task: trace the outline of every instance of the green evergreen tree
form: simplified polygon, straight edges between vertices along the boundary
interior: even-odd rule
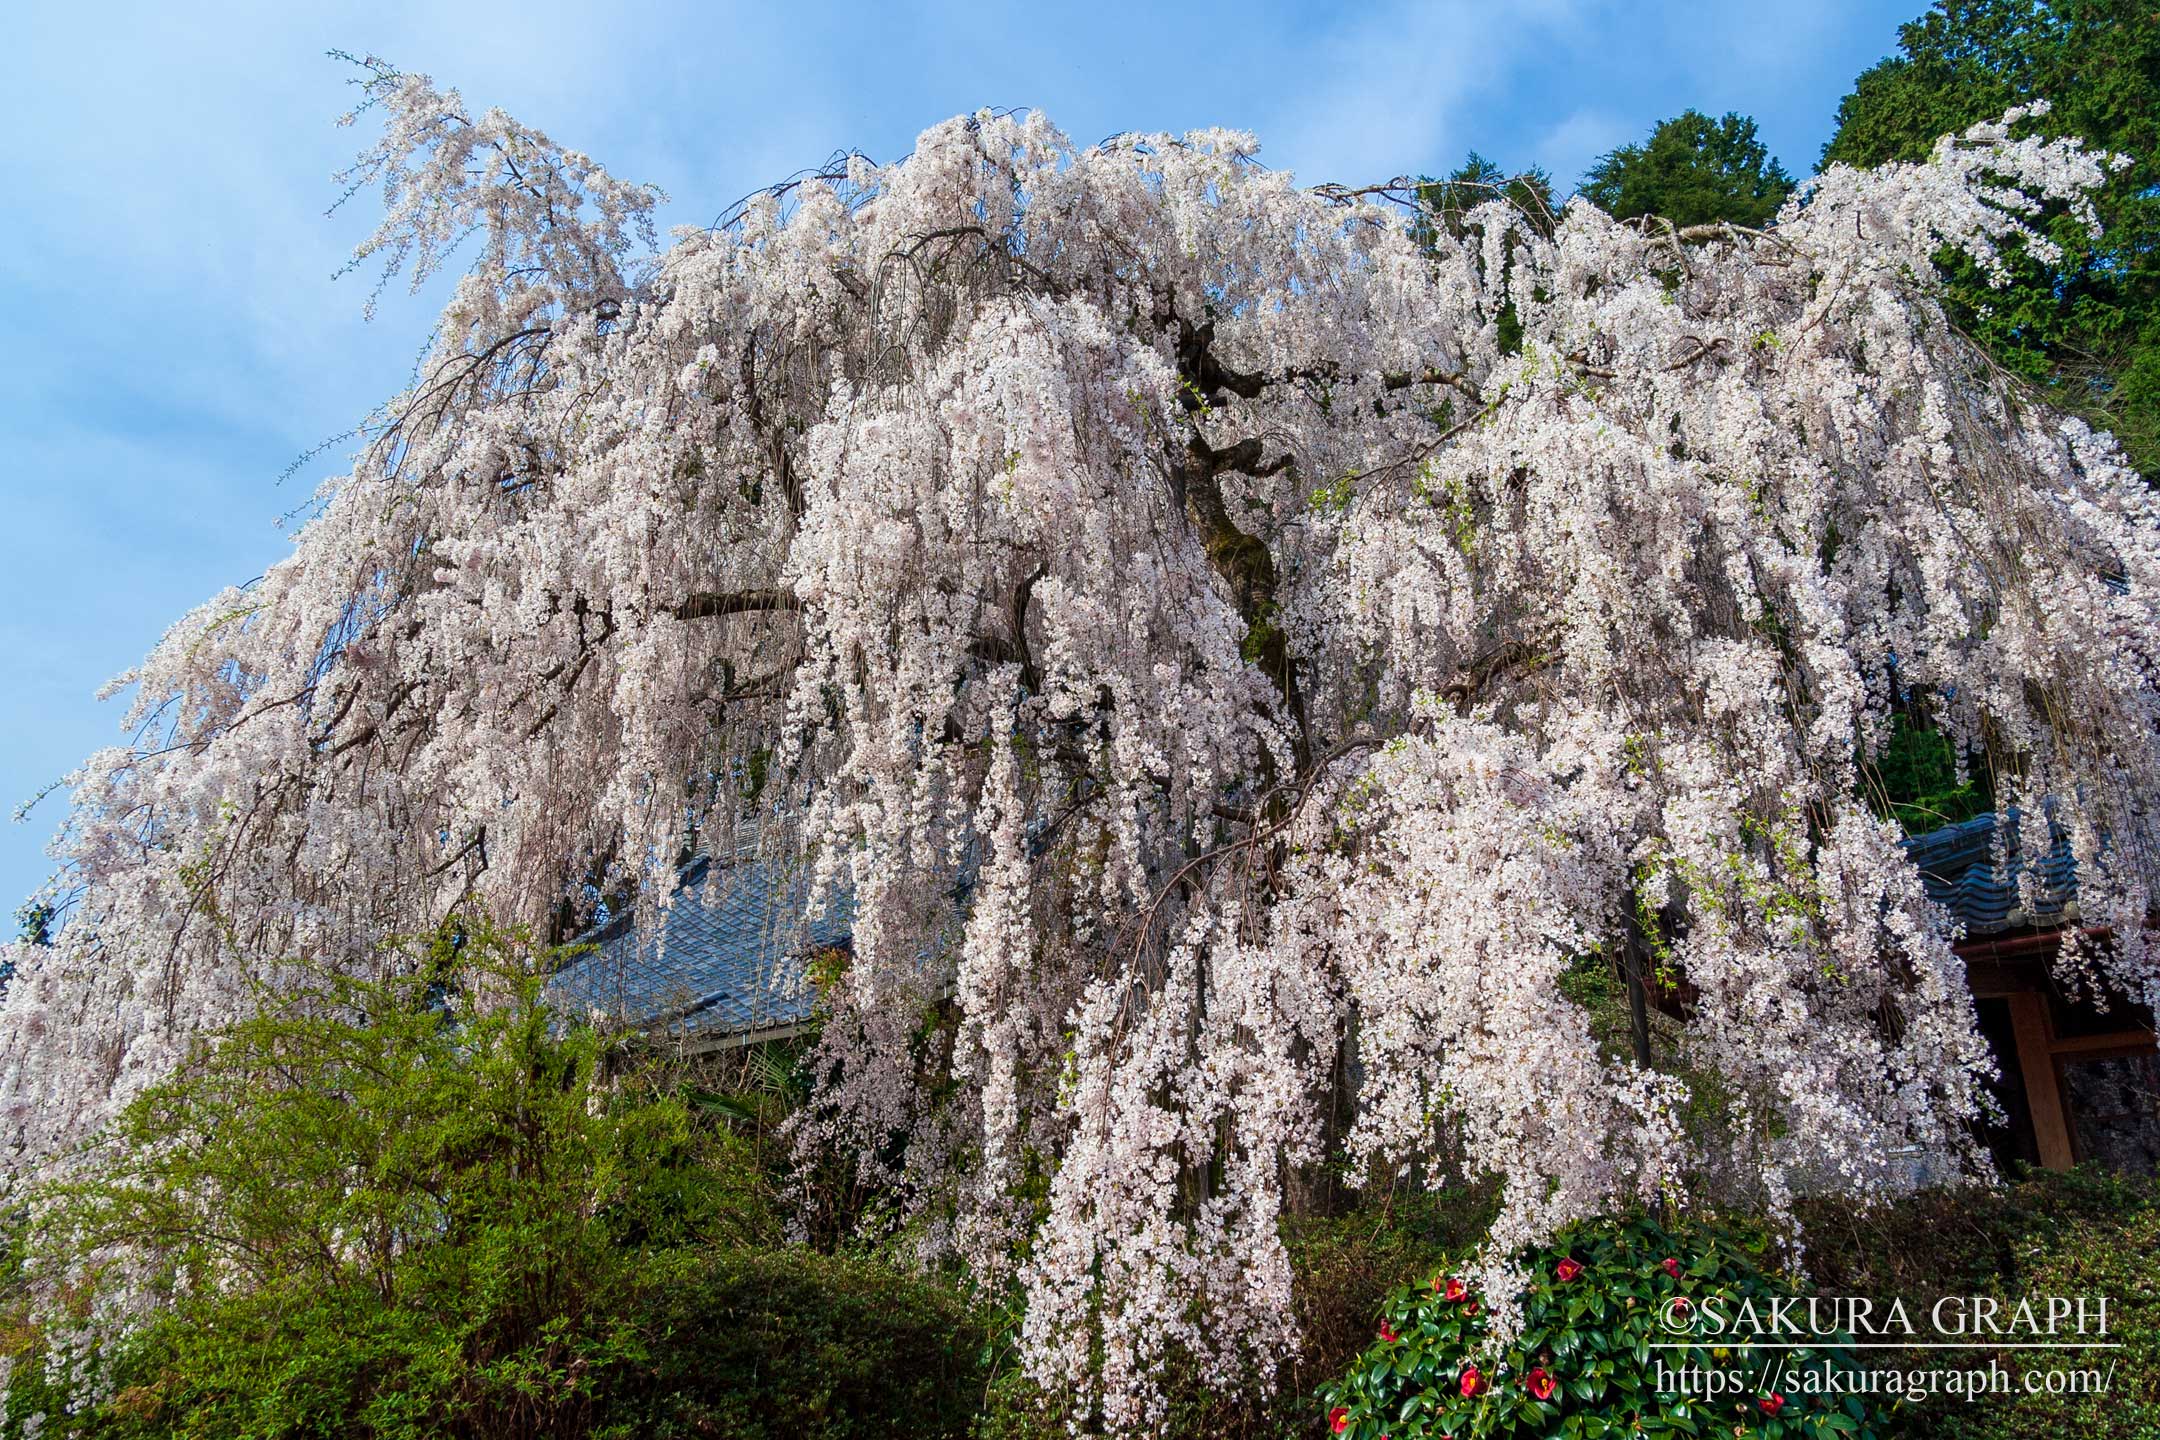
[[[2015,255],[2010,285],[1993,288],[1969,261],[1944,259],[1954,317],[2005,366],[2045,387],[2052,401],[2118,433],[2149,478],[2160,460],[2160,8],[2137,0],[1940,0],[1930,12],[1900,28],[1900,53],[1865,71],[1839,107],[1837,128],[1821,159],[1864,166],[1925,157],[1937,137],[1998,116],[2013,106],[2044,98],[2054,108],[2032,126],[2045,136],[2076,135],[2131,162],[2095,200],[2107,232],[2097,242],[2067,216],[2056,216],[2049,233],[2065,253],[2055,264]]]
[[[1420,186],[1420,202],[1429,222],[1458,237],[1465,231],[1464,216],[1478,205],[1497,198],[1506,200],[1547,231],[1556,211],[1550,175],[1536,167],[1512,174],[1473,149],[1459,168],[1442,180],[1428,180]]]
[[[1658,216],[1682,227],[1723,221],[1759,229],[1770,221],[1794,187],[1794,181],[1760,141],[1754,119],[1732,112],[1717,120],[1693,109],[1659,123],[1644,143],[1619,147],[1600,158],[1584,178],[1579,192],[1618,219]]]

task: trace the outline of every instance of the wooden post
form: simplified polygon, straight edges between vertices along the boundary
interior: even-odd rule
[[[1634,916],[1630,915],[1625,928],[1623,958],[1629,1002],[1631,1043],[1637,1065],[1647,1070],[1653,1065],[1647,1009],[1647,982],[1649,967],[1649,954]]]
[[[2007,995],[2018,1061],[2022,1073],[2041,1166],[2054,1170],[2067,1170],[2074,1164],[2074,1150],[2066,1107],[2052,1049],[2051,1026],[2045,994],[2027,989]]]

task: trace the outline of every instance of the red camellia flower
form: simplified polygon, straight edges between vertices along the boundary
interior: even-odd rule
[[[1681,1269],[1678,1259],[1669,1257],[1663,1261],[1663,1267],[1670,1277],[1680,1279]]]
[[[1775,1417],[1782,1409],[1786,1402],[1785,1397],[1780,1394],[1773,1393],[1761,1398],[1758,1403],[1761,1411],[1768,1417]]]
[[[1387,1322],[1383,1319],[1379,1331],[1381,1339],[1385,1342],[1391,1343],[1397,1340],[1398,1336]]]
[[[1328,1421],[1331,1433],[1339,1434],[1345,1431],[1348,1425],[1348,1410],[1343,1407],[1336,1407],[1330,1411]]]
[[[1563,1258],[1556,1266],[1556,1277],[1560,1282],[1565,1283],[1571,1282],[1581,1274],[1583,1267],[1571,1258]]]
[[[1473,1300],[1463,1305],[1461,1313],[1466,1317],[1475,1316],[1479,1310],[1479,1303]]]
[[[1469,1365],[1462,1373],[1460,1380],[1460,1393],[1468,1399],[1484,1394],[1489,1388],[1489,1383],[1476,1365]]]
[[[1460,1301],[1466,1298],[1468,1292],[1462,1281],[1454,1276],[1446,1277],[1443,1293],[1445,1299],[1452,1302]],[[1440,1283],[1436,1280],[1436,1289]]]
[[[1525,1377],[1525,1386],[1535,1398],[1541,1401],[1549,1400],[1555,1392],[1556,1383],[1552,1376],[1542,1367],[1533,1367]]]

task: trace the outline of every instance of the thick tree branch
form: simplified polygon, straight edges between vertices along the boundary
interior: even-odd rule
[[[735,592],[696,592],[675,606],[672,612],[677,619],[689,620],[778,611],[798,611],[801,603],[792,592],[775,589],[755,589]]]
[[[1548,644],[1517,639],[1504,642],[1477,656],[1456,677],[1441,688],[1441,695],[1454,703],[1459,713],[1467,713],[1478,697],[1496,680],[1535,669],[1549,662]]]

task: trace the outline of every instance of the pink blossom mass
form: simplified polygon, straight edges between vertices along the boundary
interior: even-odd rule
[[[1829,169],[1763,230],[1617,222],[1581,199],[1550,215],[1493,198],[1435,225],[1406,183],[1301,188],[1229,130],[1072,143],[1043,114],[982,112],[936,125],[896,164],[851,158],[651,244],[653,194],[510,117],[378,64],[356,124],[382,129],[349,178],[386,208],[355,264],[415,279],[470,256],[412,387],[379,408],[348,474],[323,486],[288,558],[181,619],[134,673],[133,743],[99,752],[72,777],[55,944],[18,947],[0,1015],[0,1146],[22,1174],[60,1156],[295,964],[376,967],[384,942],[469,907],[568,941],[602,909],[652,911],[689,853],[756,854],[856,915],[791,1143],[805,1167],[837,1155],[890,1193],[923,1254],[1023,1295],[1029,1372],[1126,1433],[1155,1421],[1173,1348],[1232,1388],[1299,1343],[1280,1223],[1301,1175],[1335,1165],[1354,1182],[1419,1166],[1500,1184],[1488,1269],[1465,1276],[1506,1326],[1505,1255],[1631,1199],[1874,1195],[1987,1165],[1969,1134],[1990,1065],[1946,917],[1865,795],[1863,770],[1912,696],[1961,750],[1990,757],[2002,802],[2054,817],[2076,852],[2083,924],[2114,941],[2069,948],[2063,976],[2160,1000],[2143,926],[2160,866],[2160,514],[2113,440],[2036,402],[1947,323],[1930,257],[2045,248],[2040,206],[2084,207],[2112,158],[2002,120],[1942,140],[1924,163]],[[1600,1042],[1563,977],[1637,942],[1690,990],[1669,1064]]]

